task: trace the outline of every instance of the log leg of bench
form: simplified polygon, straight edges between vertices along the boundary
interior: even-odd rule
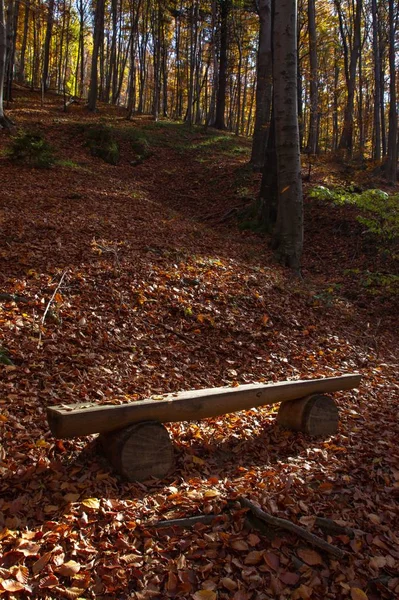
[[[167,430],[161,423],[154,421],[140,422],[119,430],[99,436],[99,440],[105,455],[115,470],[125,479],[129,481],[143,481],[152,477],[159,478],[165,477],[172,467],[174,460],[173,445]]]
[[[318,394],[307,396],[307,397],[281,403],[277,418],[277,422],[281,427],[295,431],[300,431],[311,436],[327,437],[338,432],[338,409],[333,399],[329,396]]]

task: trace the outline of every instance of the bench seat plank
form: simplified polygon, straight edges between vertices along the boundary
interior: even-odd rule
[[[301,398],[312,394],[329,393],[357,388],[361,380],[361,375],[349,374],[336,377],[308,380],[290,381],[268,384],[248,384],[236,386],[186,391],[146,400],[117,405],[84,404],[53,406],[47,408],[47,417],[51,431],[56,438],[68,438],[112,431],[143,421],[157,421],[162,423],[198,420],[262,406]]]

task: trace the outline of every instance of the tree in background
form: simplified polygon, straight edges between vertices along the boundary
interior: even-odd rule
[[[271,115],[272,93],[272,41],[271,43],[272,29],[271,0],[259,0],[256,5],[260,23],[257,59],[256,107],[251,159],[251,163],[255,170],[261,170],[265,162],[265,151],[267,143]]]
[[[10,126],[10,122],[7,118],[4,113],[4,89],[6,70],[6,28],[5,15],[4,4],[3,0],[0,0],[0,127],[7,128]]]
[[[280,262],[293,269],[299,273],[303,244],[303,208],[297,95],[297,0],[279,0],[275,2],[273,24],[273,92],[276,154],[277,158],[277,173],[278,199],[276,224],[273,234],[273,247]]]

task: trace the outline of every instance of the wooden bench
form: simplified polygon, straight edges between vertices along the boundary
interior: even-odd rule
[[[356,373],[336,377],[299,381],[290,381],[272,384],[253,384],[198,390],[169,394],[127,404],[115,405],[78,404],[48,407],[47,416],[51,431],[56,438],[68,438],[99,433],[101,445],[111,464],[121,476],[130,481],[141,481],[152,477],[163,478],[173,465],[173,446],[168,431],[161,423],[197,420],[281,402],[277,419],[278,424],[285,428],[306,433],[311,436],[330,436],[338,431],[338,409],[333,399],[325,394],[358,387],[362,377]]]

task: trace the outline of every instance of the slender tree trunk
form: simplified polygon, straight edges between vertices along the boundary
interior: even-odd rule
[[[96,110],[97,99],[98,95],[98,60],[99,54],[102,44],[104,29],[104,10],[105,0],[97,0],[97,4],[95,14],[95,19],[93,41],[93,47],[91,71],[91,76],[88,100],[88,109],[93,112]]]
[[[11,96],[13,73],[13,66],[12,61],[13,47],[14,33],[13,29],[14,21],[14,13],[16,6],[14,3],[14,0],[9,0],[8,2],[6,18],[6,68],[5,81],[4,98],[7,102],[7,104],[12,100]]]
[[[212,31],[211,43],[212,63],[213,67],[211,96],[210,101],[206,124],[208,126],[215,122],[217,92],[218,88],[219,72],[218,74],[219,69],[217,53],[217,0],[212,0],[211,7],[211,33]]]
[[[228,34],[228,20],[231,8],[231,0],[219,0],[220,6],[220,43],[219,66],[219,70],[218,87],[216,105],[216,114],[214,126],[221,131],[226,128],[225,121],[226,96],[227,78],[227,66]]]
[[[29,27],[30,7],[30,0],[27,0],[24,6],[24,23],[23,36],[21,46],[20,61],[19,65],[18,80],[21,84],[25,83],[25,58],[27,45],[28,31]]]
[[[336,6],[339,13],[341,38],[347,58],[345,63],[349,64],[346,70],[347,90],[347,99],[344,111],[344,119],[343,128],[339,144],[339,149],[348,151],[351,155],[353,148],[354,102],[355,98],[356,80],[356,75],[357,67],[361,45],[361,21],[363,4],[362,0],[356,0],[356,6],[355,10],[353,39],[350,51],[350,59],[348,56],[348,50],[346,38],[345,27],[343,21],[341,6],[341,0],[336,0]]]
[[[6,30],[5,17],[4,4],[3,0],[0,0],[0,127],[4,128],[9,127],[9,122],[4,113],[4,85],[5,81],[6,59]]]
[[[374,105],[373,122],[374,128],[373,151],[372,155],[374,160],[381,161],[381,120],[380,122],[381,114],[380,109],[381,81],[380,76],[381,72],[380,53],[378,35],[378,15],[377,0],[372,0],[373,39],[374,78]]]
[[[273,244],[278,258],[281,263],[299,272],[303,245],[303,208],[298,117],[297,106],[297,4],[296,0],[280,0],[275,4],[273,42],[273,70],[277,165],[278,191],[278,211],[275,231],[273,237]]]
[[[11,120],[6,117],[4,113],[4,88],[6,73],[6,57],[7,47],[6,24],[4,4],[4,0],[0,0],[0,128],[10,128],[12,124]]]
[[[395,185],[397,181],[398,145],[398,122],[397,107],[396,78],[395,49],[395,22],[397,18],[395,14],[395,7],[394,0],[388,0],[389,10],[389,67],[390,83],[389,88],[390,92],[389,113],[388,153],[386,164],[386,176],[388,183]]]
[[[255,110],[255,121],[251,157],[250,163],[253,165],[254,170],[262,170],[265,160],[265,153],[269,130],[272,99],[272,44],[271,42],[272,36],[271,0],[260,0],[258,6],[260,23],[259,42],[257,61],[256,109]]]
[[[43,66],[42,77],[42,88],[45,92],[48,88],[48,78],[50,55],[50,46],[52,34],[54,19],[54,0],[49,0],[47,16],[47,22],[45,39],[44,50]]]
[[[310,94],[310,110],[309,131],[307,145],[307,151],[311,154],[316,154],[317,148],[318,108],[318,69],[317,46],[316,21],[315,6],[315,0],[308,0],[308,22],[309,44],[310,78],[309,86]]]

